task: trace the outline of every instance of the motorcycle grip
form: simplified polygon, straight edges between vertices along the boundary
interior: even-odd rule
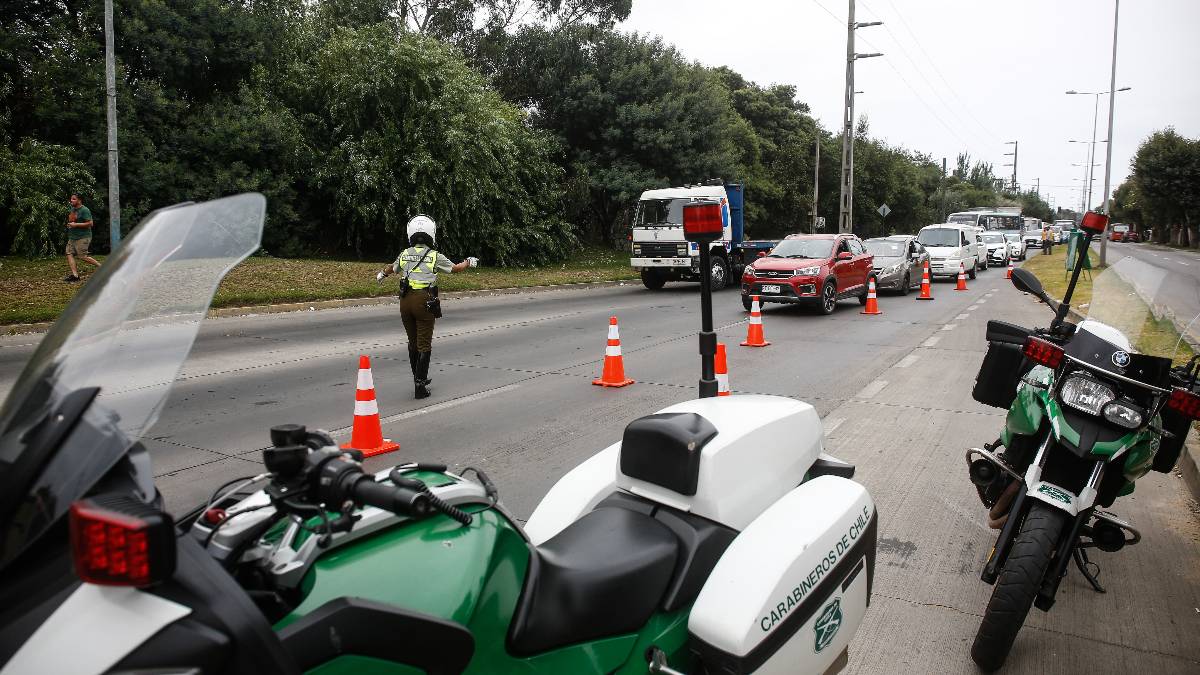
[[[357,502],[376,507],[400,515],[420,517],[430,515],[434,509],[427,495],[408,488],[392,486],[375,482],[370,476],[364,476],[351,488],[351,497]]]

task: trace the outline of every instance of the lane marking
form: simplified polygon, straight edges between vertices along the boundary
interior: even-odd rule
[[[978,308],[978,303],[972,305],[967,308],[968,311],[972,311]]]
[[[825,436],[829,436],[846,420],[843,418],[828,418],[823,421],[824,433]]]
[[[943,325],[940,330],[945,331],[950,331],[955,329],[957,325],[958,324],[949,323],[944,325]]]
[[[927,339],[922,345],[924,347],[933,347],[940,341],[940,337],[935,336]]]
[[[1179,259],[1178,263],[1182,265],[1188,265],[1190,264]]]
[[[906,368],[910,366],[914,363],[919,359],[919,355],[914,353],[910,353],[894,365],[895,368]]]
[[[869,399],[875,396],[887,386],[889,382],[882,380],[875,380],[875,381],[867,385],[855,395],[856,398],[865,399]]]
[[[986,303],[987,301],[987,299],[982,299],[978,301],[977,304],[981,305]]]
[[[963,313],[956,316],[955,320],[963,320],[968,318],[970,316],[966,313]]]
[[[485,399],[495,395],[509,392],[519,388],[520,384],[511,384],[448,401],[390,416],[381,419],[381,424],[395,422],[413,418],[427,413],[434,412]]]

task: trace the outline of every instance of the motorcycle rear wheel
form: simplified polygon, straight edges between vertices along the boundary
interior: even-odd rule
[[[1003,665],[1024,622],[1045,577],[1067,521],[1067,514],[1034,500],[995,584],[993,592],[971,650],[973,660],[985,672],[995,671]]]

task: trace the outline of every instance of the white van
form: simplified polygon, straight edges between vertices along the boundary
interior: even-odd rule
[[[976,272],[981,265],[980,247],[982,243],[981,236],[976,227],[947,223],[926,226],[918,232],[917,241],[928,250],[930,257],[930,272],[932,276],[947,276],[956,277],[961,266],[972,280],[976,277]],[[986,264],[986,257],[981,264]]]

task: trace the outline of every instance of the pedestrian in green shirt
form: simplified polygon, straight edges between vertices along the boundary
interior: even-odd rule
[[[89,208],[84,205],[78,194],[71,194],[70,199],[71,209],[67,219],[68,237],[66,248],[66,255],[71,274],[64,278],[65,282],[72,283],[80,281],[75,256],[97,267],[101,264],[88,254],[92,234],[93,218]]]

